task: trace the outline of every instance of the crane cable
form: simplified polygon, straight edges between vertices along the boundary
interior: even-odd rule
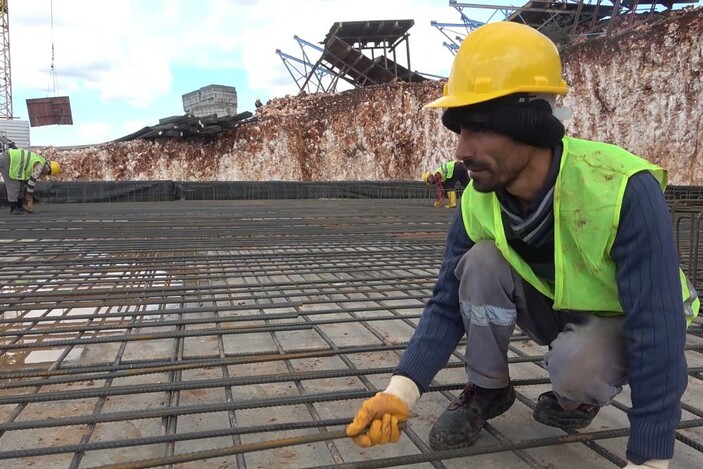
[[[50,82],[47,91],[48,96],[52,87],[53,87],[53,93],[50,97],[56,97],[58,94],[58,81],[56,73],[55,62],[54,32],[53,11],[53,0],[50,0],[50,11],[51,33],[51,57],[50,78]]]

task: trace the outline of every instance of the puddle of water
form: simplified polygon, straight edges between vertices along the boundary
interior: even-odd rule
[[[25,357],[24,362],[25,364],[52,363],[57,360],[63,351],[63,349],[48,349],[46,350],[42,350],[32,351]],[[83,350],[82,348],[73,348],[64,360],[67,361],[75,360],[79,358]]]
[[[8,352],[0,357],[0,368],[7,369],[22,369],[29,365],[44,363],[53,363],[59,358],[64,349],[49,349],[47,350],[41,350],[29,351],[25,350],[14,352]],[[76,346],[63,361],[70,361],[79,359],[84,349]]]

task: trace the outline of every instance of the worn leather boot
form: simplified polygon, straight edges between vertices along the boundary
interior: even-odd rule
[[[432,449],[436,451],[461,448],[469,446],[475,441],[487,420],[499,416],[510,408],[514,402],[516,397],[512,384],[504,388],[496,389],[484,389],[469,382],[462,392],[447,408],[441,415],[430,431],[429,442]]]
[[[561,407],[556,396],[551,390],[540,395],[537,403],[533,412],[533,418],[537,421],[545,425],[561,428],[565,430],[574,430],[584,428],[590,425],[592,421],[600,410],[599,406],[583,404],[573,410],[566,410]]]

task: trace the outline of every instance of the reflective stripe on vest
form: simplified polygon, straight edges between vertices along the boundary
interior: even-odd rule
[[[435,171],[435,173],[440,173],[442,179],[442,183],[452,178],[455,165],[455,161],[444,163],[438,167]]]
[[[614,315],[623,313],[618,297],[614,262],[609,256],[619,224],[622,200],[630,176],[645,170],[651,172],[657,179],[663,192],[666,186],[666,172],[661,168],[618,147],[608,144],[565,137],[559,175],[555,184],[554,201],[555,283],[552,284],[537,276],[525,260],[521,258],[507,242],[499,202],[494,193],[480,193],[474,190],[472,182],[462,197],[462,213],[466,232],[473,241],[492,240],[516,272],[543,294],[554,300],[553,307],[557,310],[575,310],[591,312],[601,315]],[[683,297],[688,324],[698,313],[700,303],[683,272],[679,269]]]
[[[46,160],[42,157],[35,153],[20,149],[8,149],[9,161],[9,169],[8,174],[11,179],[27,181],[31,176],[33,168],[38,164],[42,166],[46,164]]]

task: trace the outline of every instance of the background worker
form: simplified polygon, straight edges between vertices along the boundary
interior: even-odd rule
[[[460,184],[463,188],[467,187],[470,180],[469,174],[462,162],[456,161],[451,161],[443,164],[433,171],[423,173],[423,180],[426,184],[435,186],[435,198],[434,207],[440,207],[444,202],[444,195],[446,191],[449,202],[446,206],[448,208],[455,208],[457,199],[456,195],[457,185]]]
[[[589,426],[601,407],[609,404],[627,382],[631,388],[630,429],[626,454],[629,467],[665,468],[673,456],[676,427],[681,417],[680,399],[688,383],[685,353],[686,327],[698,313],[700,300],[680,269],[671,223],[663,193],[667,180],[665,170],[616,146],[564,136],[564,127],[553,114],[554,97],[567,92],[556,47],[548,38],[532,28],[509,21],[483,25],[466,37],[457,54],[443,96],[426,106],[444,108],[442,123],[458,135],[456,155],[471,172],[472,182],[462,195],[461,205],[450,228],[442,266],[430,301],[386,389],[364,402],[346,431],[361,447],[399,441],[398,423],[407,420],[410,410],[448,360],[464,333],[468,336],[465,360],[468,382],[461,394],[447,407],[430,430],[429,441],[434,450],[466,447],[474,443],[486,421],[507,411],[516,399],[507,361],[508,343],[516,325],[538,344],[551,347],[543,361],[553,389],[539,396],[532,417],[543,424],[570,430]]]
[[[54,176],[60,174],[61,170],[60,165],[55,161],[47,161],[38,154],[22,149],[18,149],[12,143],[8,149],[0,153],[0,172],[4,180],[11,214],[17,215],[33,212],[34,192],[37,181],[41,175],[49,175]],[[26,197],[22,197],[21,193],[25,184]]]

